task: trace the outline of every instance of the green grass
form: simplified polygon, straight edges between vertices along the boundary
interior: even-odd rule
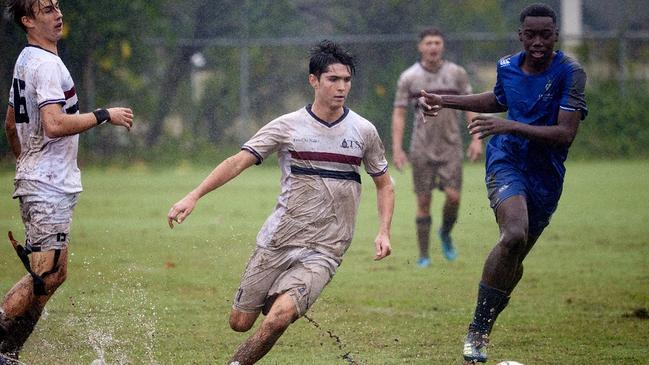
[[[223,364],[248,335],[230,331],[228,321],[232,297],[252,248],[259,228],[276,203],[279,174],[274,164],[252,168],[234,181],[202,200],[190,218],[172,232],[164,221],[169,207],[203,178],[212,168],[189,166],[152,170],[145,166],[83,170],[84,190],[74,216],[68,280],[48,304],[46,313],[24,348],[23,359],[30,364],[89,364],[102,353],[108,364]],[[645,364],[649,355],[649,320],[630,315],[636,309],[649,307],[649,162],[570,162],[562,201],[552,223],[526,261],[526,274],[493,331],[490,364],[509,359],[528,364]],[[397,201],[392,233],[393,255],[381,262],[373,262],[373,241],[377,225],[375,193],[370,177],[364,176],[364,190],[355,239],[337,274],[308,315],[320,324],[321,330],[302,318],[292,325],[261,364],[349,364],[341,357],[349,351],[354,360],[363,364],[460,364],[461,342],[473,310],[482,263],[499,234],[485,195],[482,165],[466,165],[461,216],[454,234],[460,257],[450,264],[442,259],[436,239],[432,245],[433,265],[428,269],[417,269],[414,218],[414,200],[409,173],[393,172],[397,185]],[[0,172],[0,232],[11,230],[23,237],[17,202],[10,199],[13,172]],[[5,293],[25,272],[7,243],[0,243],[0,292]],[[442,196],[434,195],[434,228],[438,226]],[[340,337],[340,345],[326,331]]]

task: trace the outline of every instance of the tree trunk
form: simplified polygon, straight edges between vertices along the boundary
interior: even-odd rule
[[[171,60],[167,65],[167,69],[165,73],[166,77],[162,84],[158,103],[159,107],[151,123],[151,126],[146,137],[146,146],[150,147],[156,144],[162,132],[165,117],[169,112],[177,94],[180,81],[187,76],[190,70],[190,57],[195,51],[193,47],[177,47]]]
[[[151,127],[146,137],[146,146],[150,147],[156,144],[162,132],[165,117],[167,116],[176,97],[180,83],[184,79],[188,79],[191,68],[190,59],[193,54],[201,49],[198,47],[177,45],[170,62],[167,64],[166,77],[161,86],[159,101],[159,108],[154,118],[151,122]],[[208,12],[204,10],[209,1],[205,0],[201,0],[194,4],[193,19],[195,19],[194,27],[192,31],[192,38],[200,38],[205,29],[205,25],[211,20]]]

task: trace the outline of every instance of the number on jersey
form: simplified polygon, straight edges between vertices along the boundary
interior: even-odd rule
[[[14,78],[13,81],[13,99],[15,118],[15,123],[29,123],[29,117],[27,112],[27,108],[25,96],[25,81]]]

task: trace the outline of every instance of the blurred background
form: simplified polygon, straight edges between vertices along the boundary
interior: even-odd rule
[[[392,104],[398,75],[418,59],[416,45],[418,32],[429,25],[441,28],[446,33],[446,58],[467,68],[475,92],[491,91],[495,78],[495,64],[500,57],[521,50],[516,34],[520,10],[532,1],[512,0],[415,0],[349,1],[281,0],[268,1],[164,0],[96,1],[60,0],[66,29],[58,51],[74,77],[83,113],[104,106],[132,106],[137,117],[131,134],[117,128],[96,128],[81,136],[80,164],[131,163],[135,162],[167,164],[188,161],[217,163],[216,153],[234,153],[258,128],[278,116],[297,109],[312,101],[312,91],[307,82],[309,48],[323,38],[341,42],[357,56],[359,63],[348,106],[374,122],[389,149]],[[647,110],[649,103],[649,15],[642,0],[546,0],[558,12],[562,39],[560,47],[583,63],[588,75],[587,96],[590,112],[574,143],[570,158],[649,158],[649,136]],[[25,34],[5,16],[0,22],[0,111],[4,120],[13,65],[25,42]],[[14,162],[4,137],[0,139],[0,164],[9,167]]]

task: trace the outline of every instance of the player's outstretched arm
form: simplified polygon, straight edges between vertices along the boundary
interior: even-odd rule
[[[581,111],[572,111],[560,110],[557,123],[556,125],[546,126],[536,126],[500,118],[488,115],[479,115],[475,117],[468,127],[471,135],[477,135],[481,139],[497,134],[513,134],[520,135],[533,140],[544,143],[557,146],[570,146],[575,138],[581,118]]]
[[[448,108],[460,110],[469,111],[480,113],[494,113],[503,112],[508,109],[498,102],[493,92],[488,92],[479,94],[463,95],[441,95],[429,93],[422,89],[418,102],[424,114],[431,116],[437,116],[438,112],[443,108]]]
[[[167,218],[170,228],[174,228],[173,222],[182,223],[185,219],[193,210],[196,204],[201,197],[223,185],[237,176],[243,171],[257,162],[257,158],[251,153],[245,150],[243,150],[238,153],[228,158],[219,164],[195,189],[190,192],[182,199],[172,206],[168,214]]]
[[[131,109],[120,107],[105,109],[99,109],[93,113],[73,114],[67,114],[62,111],[60,104],[50,104],[44,106],[40,109],[41,117],[45,134],[51,138],[62,137],[77,134],[83,132],[104,122],[123,127],[129,131],[133,123],[133,113]]]
[[[19,140],[15,122],[15,113],[13,107],[9,106],[7,110],[5,126],[5,130],[7,139],[13,153],[16,159],[20,156],[21,150],[20,142]]]
[[[379,217],[379,231],[375,240],[375,247],[376,251],[375,260],[380,260],[390,255],[391,251],[390,236],[391,224],[394,208],[394,187],[390,176],[387,172],[379,176],[373,177],[377,190],[377,205]]]

